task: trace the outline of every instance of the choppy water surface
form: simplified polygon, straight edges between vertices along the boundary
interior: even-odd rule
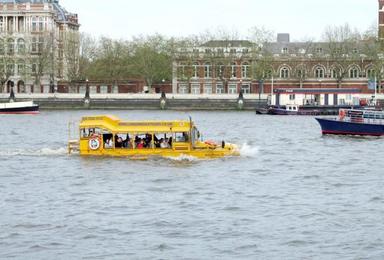
[[[208,112],[108,111],[125,119],[186,119],[190,114],[207,139],[225,140],[239,144],[243,153],[240,157],[214,160],[154,159],[144,161],[110,158],[82,158],[77,155],[67,156],[68,122],[78,120],[85,114],[100,114],[100,111],[43,112],[36,116],[0,116],[0,193],[0,258],[25,259],[384,259],[384,164],[382,154],[384,150],[384,138],[321,137],[320,128],[312,117],[258,116],[250,112]]]

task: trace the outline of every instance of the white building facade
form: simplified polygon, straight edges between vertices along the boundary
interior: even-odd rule
[[[10,92],[12,88],[15,93],[46,93],[56,91],[58,81],[64,80],[68,80],[68,75],[78,68],[79,25],[77,15],[69,13],[59,5],[58,0],[0,0],[0,67],[1,87],[0,92]]]

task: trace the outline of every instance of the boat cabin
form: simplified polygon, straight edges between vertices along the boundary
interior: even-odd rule
[[[192,149],[199,138],[199,133],[192,121],[133,121],[125,122],[113,116],[93,116],[89,117],[83,117],[80,126],[80,152],[105,151],[127,150],[170,149],[180,151],[188,151]]]

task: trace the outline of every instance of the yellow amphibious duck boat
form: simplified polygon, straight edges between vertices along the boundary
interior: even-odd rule
[[[239,151],[236,145],[223,142],[218,144],[212,141],[202,141],[199,133],[192,120],[178,121],[122,121],[117,117],[105,115],[83,117],[79,125],[80,135],[79,140],[70,140],[68,144],[68,152],[71,153],[76,150],[82,155],[103,156],[123,156],[137,158],[146,158],[151,156],[178,157],[184,155],[200,158],[216,158],[233,155],[239,155]]]

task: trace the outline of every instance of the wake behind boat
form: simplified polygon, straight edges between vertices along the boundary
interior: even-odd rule
[[[380,136],[384,135],[384,111],[364,109],[340,109],[338,118],[316,118],[320,125],[322,130],[322,134],[347,135],[375,136]]]
[[[35,114],[39,113],[39,105],[34,103],[33,101],[25,101],[23,102],[16,102],[0,103],[0,114]]]

